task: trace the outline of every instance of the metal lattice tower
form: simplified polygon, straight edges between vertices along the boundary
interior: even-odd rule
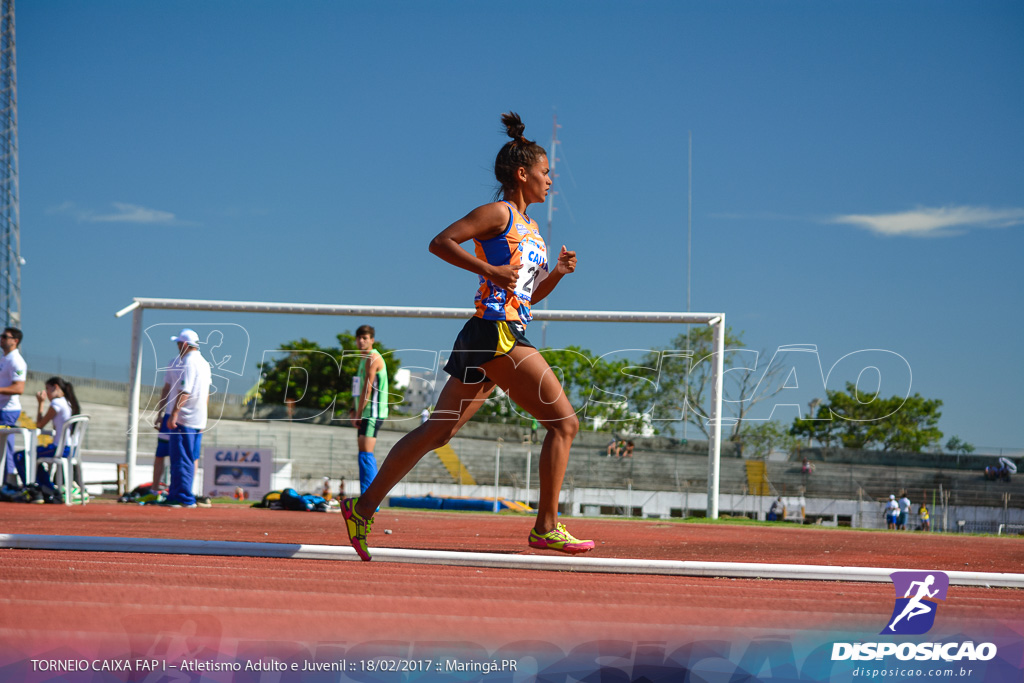
[[[15,43],[15,15],[14,0],[2,0],[0,23],[0,249],[0,303],[3,307],[4,326],[21,327],[21,267],[19,207],[16,58]]]

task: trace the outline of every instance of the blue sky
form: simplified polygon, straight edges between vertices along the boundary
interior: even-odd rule
[[[941,429],[979,446],[1024,448],[1021,257],[1024,249],[1024,6],[1017,2],[715,2],[579,3],[119,2],[19,2],[17,28],[24,351],[29,363],[127,365],[131,319],[112,316],[135,296],[317,303],[470,306],[476,280],[426,253],[431,236],[492,196],[501,111],[518,110],[530,136],[549,147],[554,113],[561,126],[553,242],[578,250],[579,269],[551,297],[555,309],[684,310],[687,302],[687,136],[693,135],[692,309],[723,312],[750,348],[769,352],[788,344],[815,344],[824,369],[860,349],[888,349],[905,357],[914,374],[911,391],[944,401]],[[302,335],[329,345],[337,331],[358,327],[356,319],[146,312],[146,324],[235,323],[248,331],[250,378],[263,351]],[[548,327],[549,346],[581,345],[597,353],[666,346],[680,327],[562,323]],[[459,325],[453,321],[375,320],[379,340],[393,348],[448,350]],[[544,225],[546,206],[530,212]]]

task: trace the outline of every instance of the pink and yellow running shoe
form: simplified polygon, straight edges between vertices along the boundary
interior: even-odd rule
[[[347,498],[341,502],[341,510],[345,523],[350,543],[363,561],[371,561],[371,556],[368,551],[366,539],[372,525],[372,518],[366,519],[354,510],[355,498]]]
[[[532,548],[551,550],[571,554],[577,554],[587,552],[594,549],[595,545],[594,541],[576,539],[566,530],[563,524],[558,523],[555,529],[543,535],[532,529],[527,544]]]

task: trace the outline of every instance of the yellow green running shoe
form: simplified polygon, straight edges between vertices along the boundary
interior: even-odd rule
[[[566,529],[563,524],[558,523],[555,529],[543,535],[532,529],[528,541],[529,547],[533,548],[551,550],[571,554],[577,554],[587,552],[595,548],[595,541],[575,539]]]
[[[368,551],[366,539],[372,525],[372,518],[366,519],[354,510],[356,499],[348,498],[341,502],[341,510],[345,523],[350,543],[363,561],[371,561],[371,556]]]

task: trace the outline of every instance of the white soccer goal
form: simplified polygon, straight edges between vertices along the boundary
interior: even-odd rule
[[[129,491],[135,484],[142,373],[143,331],[143,313],[146,308],[155,309],[216,312],[375,317],[394,317],[468,319],[476,311],[466,308],[417,307],[278,303],[144,298],[136,297],[131,304],[116,313],[117,318],[133,313],[126,459]],[[719,514],[719,469],[720,465],[725,317],[724,313],[695,313],[543,310],[533,309],[534,320],[549,321],[706,324],[713,328],[712,387],[709,421],[710,427],[706,517],[717,520]]]

